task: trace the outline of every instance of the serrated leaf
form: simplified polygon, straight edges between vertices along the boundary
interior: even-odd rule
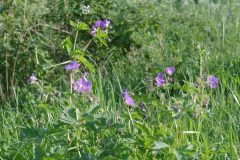
[[[71,115],[70,115],[68,110],[64,110],[64,111],[61,116],[59,120],[64,123],[70,124],[74,125],[77,124],[76,118],[75,120],[72,116],[71,118]]]
[[[106,42],[103,38],[98,38],[98,39],[102,45],[103,44],[104,46],[108,46]]]
[[[75,57],[74,56],[84,55],[84,52],[78,49],[75,50],[71,52],[71,56]]]
[[[82,55],[80,55],[75,58],[80,62],[86,67],[91,71],[89,72],[95,72],[94,66]]]
[[[77,29],[80,30],[89,30],[89,26],[85,23],[83,22],[79,22],[77,25]]]

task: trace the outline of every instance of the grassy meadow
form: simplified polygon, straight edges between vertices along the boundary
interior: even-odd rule
[[[240,160],[240,17],[240,0],[101,0],[97,1],[85,0],[81,1],[73,0],[43,0],[39,1],[23,0],[5,0],[0,2],[0,160],[79,160],[96,160],[100,159],[107,160],[129,159],[152,160]],[[210,87],[208,80],[209,75],[214,75],[218,80],[217,87]],[[77,69],[67,70],[66,66],[73,60],[81,65]],[[174,67],[175,71],[172,75],[165,73],[165,67]],[[164,83],[157,86],[159,72],[163,75]],[[91,89],[79,90],[82,86],[91,84]],[[97,25],[96,20],[110,20],[110,25],[105,21]],[[123,96],[124,89],[128,89],[128,97]],[[134,101],[134,105],[129,104],[129,97]],[[36,79],[28,79],[33,73]]]

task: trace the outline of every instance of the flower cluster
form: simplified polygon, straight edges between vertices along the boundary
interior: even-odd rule
[[[96,22],[92,27],[91,31],[91,35],[95,36],[98,28],[105,29],[107,29],[109,27],[110,23],[111,22],[107,19],[103,20],[97,20]]]
[[[82,13],[85,14],[85,15],[90,13],[90,6],[88,5],[86,6],[82,6]]]
[[[81,78],[79,78],[75,83],[74,81],[72,88],[73,86],[74,91],[79,92],[77,93],[82,93],[89,92],[91,90],[91,86],[92,86],[90,81],[88,81],[86,77],[88,75],[87,71],[86,74],[85,72]],[[71,61],[70,63],[65,66],[66,71],[75,71],[79,68],[80,64],[79,64],[75,61]]]
[[[165,86],[164,85],[166,81],[165,78],[163,74],[159,72],[156,78],[155,79],[156,83],[155,83],[157,87]],[[175,68],[173,67],[167,67],[166,66],[165,71],[168,76],[171,76],[167,78],[168,83],[169,82],[172,82],[173,80],[173,78],[171,77],[175,71]]]
[[[80,78],[73,84],[73,88],[76,92],[83,93],[88,92],[90,91],[92,86],[90,81],[88,81],[86,77],[88,75],[87,71],[85,74],[84,72],[84,75]]]
[[[175,68],[173,67],[167,67],[165,68],[165,72],[167,75],[166,74],[167,78],[167,79],[165,78],[164,74],[163,74],[159,72],[156,77],[155,80],[155,85],[158,87],[164,86],[166,82],[167,81],[167,82],[171,82],[173,81],[172,76],[175,71]],[[122,96],[124,101],[127,106],[135,106],[134,100],[133,99],[129,94],[127,89],[126,89],[122,92]],[[207,79],[206,83],[209,87],[214,89],[217,88],[218,84],[218,80],[215,76],[211,75],[207,78]],[[144,108],[144,105],[142,103],[138,106],[142,109]]]

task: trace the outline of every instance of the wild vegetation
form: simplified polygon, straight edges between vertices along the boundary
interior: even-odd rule
[[[162,159],[166,160],[205,159],[233,160],[240,159],[240,61],[240,2],[236,0],[123,0],[100,0],[96,1],[84,0],[43,0],[39,1],[21,0],[5,0],[0,2],[0,134],[0,159],[13,159],[18,160],[33,159],[37,160],[84,159]]]

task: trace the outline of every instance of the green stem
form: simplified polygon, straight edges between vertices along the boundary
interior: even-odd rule
[[[73,91],[72,88],[73,78],[73,74],[74,73],[70,72],[70,91],[71,95]],[[70,98],[71,100],[71,97]]]
[[[131,122],[133,127],[134,127],[134,123],[129,109],[128,107],[127,109],[129,116]],[[131,129],[131,128],[130,127],[130,129]]]
[[[78,29],[76,32],[74,43],[73,50],[77,49],[76,48],[76,46],[78,35]]]
[[[202,65],[203,61],[203,51],[200,51],[200,63],[199,61],[200,65],[200,78],[202,78],[202,73],[203,69]]]
[[[89,46],[91,44],[92,40],[90,40],[86,45],[83,50],[85,51]]]
[[[52,65],[48,67],[44,68],[44,70],[48,69],[62,65],[66,64],[72,61],[69,61],[71,60],[67,61],[57,64],[53,65]]]

